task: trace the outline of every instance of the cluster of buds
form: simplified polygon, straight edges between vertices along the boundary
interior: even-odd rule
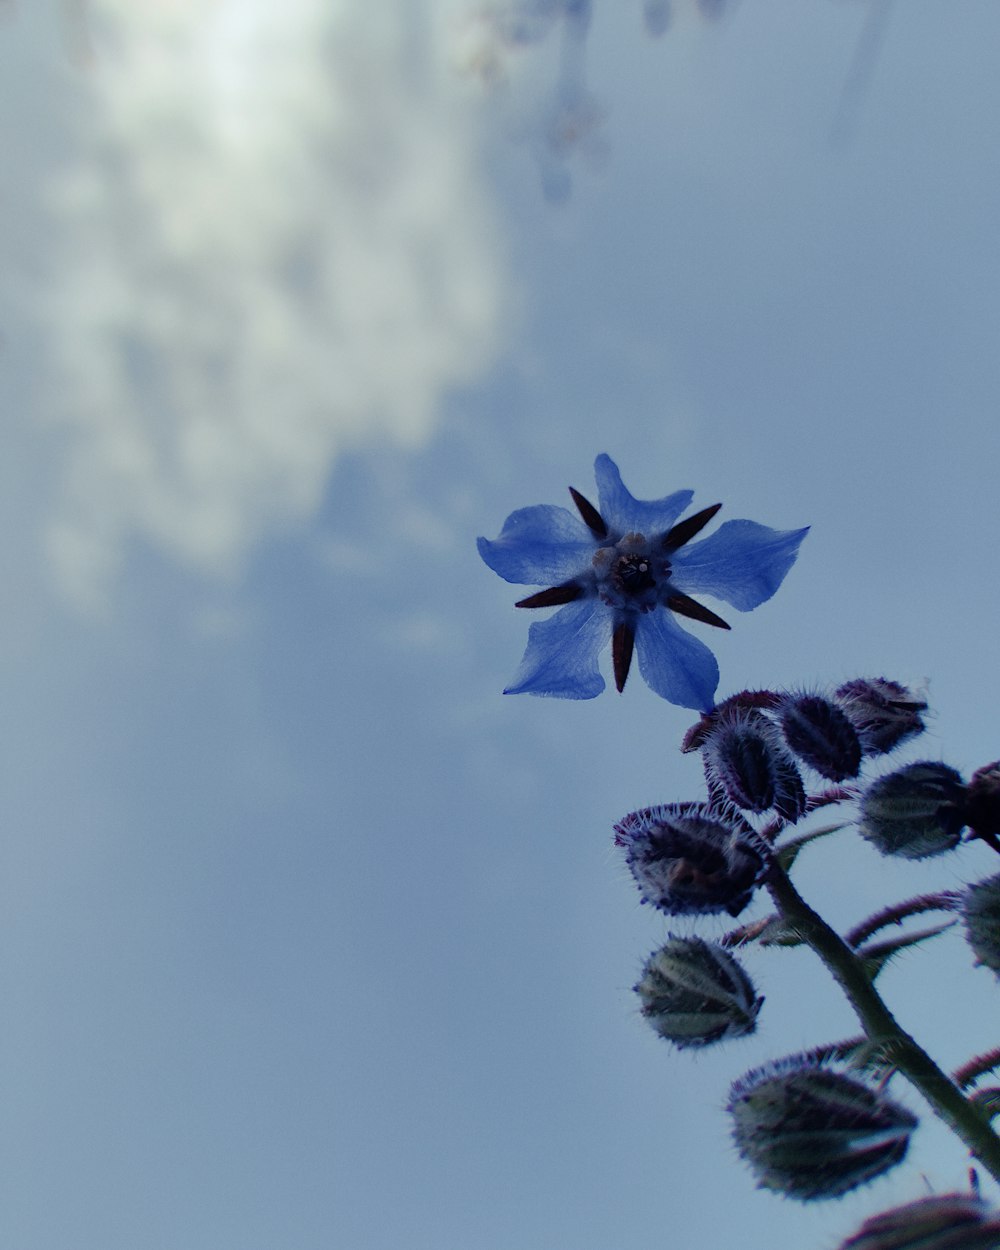
[[[869,1218],[852,1237],[842,1243],[838,1250],[996,1250],[1000,1243],[1000,1219],[977,1194],[952,1193],[926,1197]]]
[[[685,736],[683,751],[701,750],[710,797],[715,805],[757,814],[772,811],[786,824],[794,823],[808,810],[800,764],[829,782],[842,783],[858,777],[864,759],[888,753],[925,729],[922,714],[927,704],[902,684],[882,678],[852,680],[829,694],[798,692],[749,691],[729,698],[705,715]]]

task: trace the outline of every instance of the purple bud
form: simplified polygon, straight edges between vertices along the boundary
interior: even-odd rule
[[[734,1137],[739,1153],[755,1173],[761,1186],[804,1201],[839,1196],[889,1169],[903,1160],[917,1118],[874,1086],[802,1058],[782,1061],[750,1072],[732,1086],[728,1108],[734,1120]]]
[[[737,959],[723,947],[700,939],[670,936],[663,946],[649,957],[635,990],[642,1000],[642,1013],[659,1035],[682,1049],[705,1046],[724,1039],[752,1034],[763,999],[758,996],[752,982]]]
[[[966,788],[959,773],[945,764],[932,761],[920,761],[906,766],[875,781],[860,798],[860,833],[883,854],[919,859],[941,854],[958,846],[965,823],[964,804]]]
[[[967,789],[966,804],[966,823],[979,838],[996,839],[1000,834],[1000,761],[996,761],[977,770],[973,773]]]
[[[652,807],[629,814],[615,826],[616,844],[625,849],[627,862],[644,901],[671,915],[706,914],[724,912],[736,916],[746,905],[756,887],[762,882],[771,863],[766,843],[746,824],[725,821],[705,804],[681,803]]]
[[[899,683],[883,678],[864,679],[860,678],[842,685],[835,693],[835,698],[858,733],[864,756],[873,756],[889,752],[906,740],[923,732],[925,726],[920,714],[928,705],[907,688]]]
[[[1000,1244],[1000,1222],[981,1198],[973,1194],[951,1193],[926,1197],[871,1217],[865,1221],[854,1235],[840,1245],[839,1250],[995,1250]]]
[[[719,717],[706,737],[702,749],[706,777],[710,792],[719,792],[736,807],[758,814],[773,809],[791,824],[805,813],[806,800],[804,788],[797,768],[773,723],[761,713],[753,710],[732,709]]]
[[[1000,874],[986,879],[970,886],[964,895],[962,906],[966,929],[966,938],[979,964],[989,968],[1000,978]]]
[[[780,724],[789,748],[801,759],[827,780],[838,782],[857,776],[860,770],[862,752],[860,739],[854,727],[844,711],[829,699],[813,695],[789,695],[780,710]]]

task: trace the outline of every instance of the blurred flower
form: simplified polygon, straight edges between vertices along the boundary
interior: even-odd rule
[[[734,1122],[734,1137],[739,1153],[756,1174],[760,1186],[804,1201],[839,1196],[886,1171],[904,1158],[917,1118],[874,1086],[806,1059],[794,1058],[751,1071],[733,1085],[728,1106]]]
[[[871,1217],[865,1221],[856,1233],[841,1244],[839,1250],[995,1250],[1000,1244],[1000,1221],[983,1200],[974,1194],[951,1193],[926,1197]]]
[[[738,960],[722,946],[699,939],[672,937],[646,961],[641,978],[634,988],[642,1002],[642,1013],[659,1035],[682,1049],[705,1046],[715,1042],[752,1033],[763,1001]]]
[[[482,559],[506,581],[548,587],[518,602],[517,607],[536,608],[564,605],[554,616],[532,625],[521,667],[505,693],[529,693],[581,699],[594,697],[604,689],[597,658],[610,641],[617,689],[623,690],[635,647],[644,680],[658,695],[681,706],[705,711],[712,706],[720,672],[711,650],[676,623],[676,614],[728,630],[728,624],[690,596],[701,592],[723,600],[742,612],[751,610],[773,596],[793,563],[806,530],[778,531],[748,520],[728,521],[706,540],[689,543],[718,512],[718,504],[677,522],[693,495],[684,489],[657,501],[638,501],[624,488],[616,464],[605,454],[595,460],[599,508],[570,487],[580,517],[561,507],[540,504],[510,514],[497,541],[477,540]]]
[[[725,912],[735,916],[745,907],[755,889],[763,880],[771,863],[767,846],[745,822],[727,822],[705,803],[677,803],[657,806],[631,813],[615,826],[616,844],[625,849],[627,863],[642,894],[642,900],[671,915],[706,914]]]
[[[966,789],[960,774],[954,769],[942,763],[931,761],[918,761],[876,780],[861,797],[859,830],[883,854],[912,859],[926,858],[949,851],[958,845],[965,822],[964,806]]]

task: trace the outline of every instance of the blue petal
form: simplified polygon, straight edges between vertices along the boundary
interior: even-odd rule
[[[631,532],[643,533],[647,538],[667,532],[693,499],[693,491],[681,490],[656,501],[642,501],[635,499],[623,485],[617,466],[605,453],[595,460],[595,475],[598,487],[599,510],[609,529],[619,536]]]
[[[658,609],[638,617],[636,624],[636,646],[641,674],[653,691],[675,705],[705,712],[714,706],[714,696],[719,680],[719,668],[714,656],[708,647],[677,624],[672,614],[667,609]]]
[[[612,615],[595,597],[565,605],[549,619],[531,624],[528,643],[519,669],[504,694],[527,693],[577,699],[594,698],[604,690],[605,682],[598,670],[598,656],[611,639]]]
[[[477,539],[479,554],[489,567],[509,582],[550,586],[560,584],[591,568],[591,561],[595,546],[593,535],[581,519],[564,508],[552,505],[539,505],[517,510],[508,517],[497,540]]]
[[[706,593],[723,600],[742,611],[749,611],[769,599],[777,590],[796,558],[799,545],[808,532],[808,527],[790,531],[779,531],[748,520],[734,520],[725,523],[709,538],[680,548],[671,558],[674,584],[685,593]]]

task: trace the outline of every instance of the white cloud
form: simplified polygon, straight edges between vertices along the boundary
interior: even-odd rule
[[[447,65],[449,13],[439,0],[164,0],[95,0],[91,9],[94,58],[76,157],[52,190],[52,211],[57,227],[41,314],[52,335],[47,415],[68,433],[65,491],[48,538],[59,584],[82,604],[99,604],[132,539],[150,543],[184,565],[218,576],[236,576],[251,545],[270,528],[309,516],[321,499],[332,463],[343,448],[386,440],[417,445],[433,429],[444,393],[484,371],[499,346],[505,297],[497,230],[478,160],[475,94]]]

